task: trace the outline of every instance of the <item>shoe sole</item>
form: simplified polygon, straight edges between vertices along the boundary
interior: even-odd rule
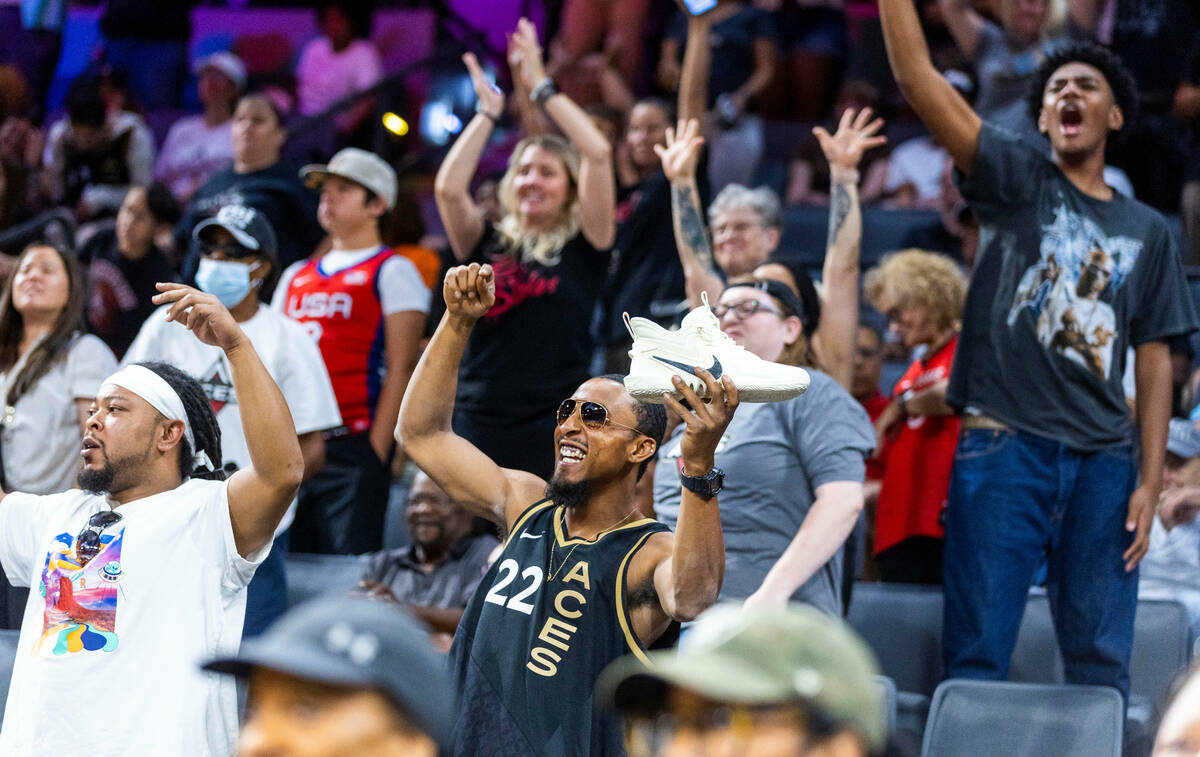
[[[670,383],[664,383],[663,379],[649,379],[632,375],[625,378],[624,383],[627,390],[636,400],[651,404],[664,404],[663,394],[668,393],[680,399],[681,395]],[[760,403],[782,401],[799,396],[807,390],[810,383],[806,380],[801,386],[792,385],[784,386],[763,386],[743,389],[739,387],[738,394],[740,402]],[[679,376],[704,399],[708,398],[707,386],[695,376]]]

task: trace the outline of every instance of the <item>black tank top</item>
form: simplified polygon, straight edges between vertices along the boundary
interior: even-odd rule
[[[597,676],[612,660],[630,653],[644,657],[644,650],[634,633],[625,592],[626,574],[631,558],[653,534],[670,529],[651,519],[638,520],[602,533],[595,541],[565,538],[564,509],[545,499],[526,510],[515,524],[499,558],[484,577],[465,611],[450,653],[450,662],[461,693],[452,751],[458,757],[510,757],[530,755],[541,757],[571,757],[624,755],[619,719],[597,711],[592,700]]]

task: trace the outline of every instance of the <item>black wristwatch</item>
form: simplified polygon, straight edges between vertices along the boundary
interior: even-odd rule
[[[715,467],[703,476],[689,476],[681,473],[681,485],[703,499],[708,500],[717,495],[723,488],[725,473],[721,468]]]

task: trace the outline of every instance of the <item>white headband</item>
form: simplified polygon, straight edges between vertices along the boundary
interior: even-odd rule
[[[197,450],[193,433],[182,400],[169,383],[152,370],[140,365],[128,365],[106,379],[103,383],[118,385],[139,396],[169,420],[178,420],[184,423],[184,436],[193,452],[193,460],[194,468],[213,469],[212,463],[204,451]]]

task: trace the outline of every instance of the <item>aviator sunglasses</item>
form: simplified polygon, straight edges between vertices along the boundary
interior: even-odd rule
[[[121,520],[122,515],[112,510],[98,512],[93,514],[76,538],[75,551],[76,558],[81,566],[86,564],[102,550],[101,536],[105,529]]]
[[[633,432],[639,435],[645,435],[640,430],[611,420],[609,410],[603,405],[593,401],[578,401],[570,398],[563,400],[557,411],[557,424],[560,425],[573,415],[578,405],[580,417],[585,426],[593,430],[599,429],[607,423]]]

